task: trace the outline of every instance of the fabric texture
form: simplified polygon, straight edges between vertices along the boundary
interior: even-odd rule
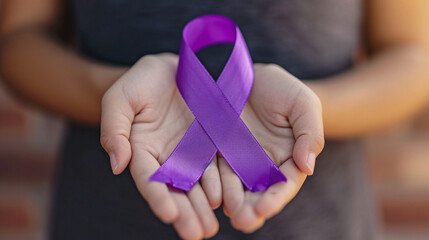
[[[90,58],[112,64],[131,65],[141,57],[147,54],[166,52],[178,53],[183,26],[191,19],[206,14],[221,14],[232,18],[241,29],[254,62],[277,63],[300,79],[315,79],[337,74],[351,67],[353,56],[360,38],[362,8],[360,0],[203,0],[176,1],[170,0],[148,1],[114,0],[71,0],[75,36],[81,53]],[[108,156],[99,144],[99,130],[81,125],[70,123],[66,134],[60,161],[58,165],[57,183],[51,222],[51,239],[179,239],[172,226],[164,224],[155,217],[137,190],[128,169],[118,176],[112,175]],[[306,240],[319,239],[374,239],[376,232],[376,213],[373,208],[365,171],[364,158],[359,140],[328,141],[322,154],[318,157],[314,175],[308,178],[296,198],[278,215],[267,221],[261,229],[249,235],[234,230],[220,208],[216,212],[220,225],[220,232],[212,239],[301,239]],[[218,46],[201,51],[199,57],[215,78],[224,65],[231,50],[230,46]]]

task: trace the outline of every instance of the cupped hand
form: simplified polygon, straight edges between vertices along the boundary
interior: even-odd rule
[[[216,159],[214,159],[202,177],[200,186],[199,182],[187,193],[170,188],[166,184],[148,180],[150,177],[168,157],[187,130],[194,118],[178,91],[175,80],[178,60],[178,56],[171,54],[157,54],[143,57],[105,93],[102,103],[101,140],[102,145],[109,154],[114,174],[119,174],[129,165],[130,171],[138,189],[156,216],[166,223],[172,223],[179,235],[186,239],[196,239],[213,236],[218,230],[218,222],[212,210],[221,204],[221,184]]]
[[[240,180],[220,155],[218,161],[221,178],[223,195],[223,206],[225,214],[229,216],[234,227],[245,232],[253,232],[262,226],[266,220],[280,212],[290,200],[294,198],[304,182],[307,175],[313,174],[315,159],[322,149],[324,144],[321,103],[316,95],[300,81],[280,67],[272,64],[267,65],[255,64],[255,75],[254,84],[247,103],[241,115],[244,122],[270,157],[287,177],[287,182],[276,183],[263,192],[251,192],[244,188]]]

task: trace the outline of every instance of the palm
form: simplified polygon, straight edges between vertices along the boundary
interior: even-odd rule
[[[294,120],[300,116],[291,116],[293,107],[298,105],[309,95],[302,83],[284,71],[279,71],[270,67],[255,65],[255,81],[247,103],[241,115],[243,120],[263,148],[288,179],[287,183],[277,183],[265,191],[255,193],[244,189],[238,178],[223,159],[219,161],[224,194],[224,210],[231,218],[232,224],[237,228],[246,231],[252,231],[262,226],[266,219],[272,216],[282,209],[297,193],[301,187],[307,175],[300,170],[293,160],[296,137],[289,116]]]
[[[266,101],[260,101],[264,99],[275,102],[280,102],[276,99],[276,96],[267,89],[269,91],[261,91],[262,89],[255,87],[252,93],[249,97],[248,103],[245,107],[241,116],[243,120],[272,160],[279,166],[287,160],[292,158],[292,153],[293,145],[295,142],[292,129],[287,117],[283,116],[279,113],[279,109],[276,109],[277,106]]]
[[[122,124],[131,124],[129,137],[132,153],[132,157],[129,167],[134,180],[138,189],[156,215],[165,222],[172,222],[177,231],[182,238],[195,238],[208,237],[216,233],[218,224],[211,207],[217,207],[221,201],[221,186],[216,161],[212,161],[212,167],[205,172],[201,180],[202,186],[198,183],[187,193],[170,188],[165,184],[149,180],[150,177],[168,157],[188,129],[194,118],[181,96],[176,86],[175,77],[177,62],[177,56],[169,54],[162,54],[154,56],[146,57],[141,60],[114,84],[106,95],[107,100],[103,102],[103,106],[109,106],[108,101],[117,102],[124,97],[126,104],[121,104],[121,113],[131,120]],[[127,165],[123,164],[122,169]]]
[[[210,237],[217,232],[218,223],[210,207],[214,208],[220,205],[223,191],[224,210],[230,216],[235,227],[247,231],[254,230],[262,225],[265,220],[281,210],[286,203],[295,196],[307,176],[298,169],[305,169],[303,154],[308,154],[309,149],[317,155],[323,147],[323,135],[321,120],[320,103],[315,95],[300,82],[280,68],[270,66],[255,66],[255,82],[247,103],[241,116],[258,141],[288,179],[286,183],[277,183],[264,192],[254,193],[244,190],[240,180],[222,158],[214,159],[201,178],[201,184],[197,184],[187,193],[168,188],[165,184],[148,179],[168,157],[187,130],[194,118],[178,91],[175,80],[177,64],[177,56],[169,54],[161,54],[144,58],[138,62],[109,89],[104,96],[102,104],[101,143],[110,156],[114,173],[118,174],[123,171],[131,159],[129,167],[137,187],[156,215],[165,222],[171,222],[181,237],[186,238]]]
[[[182,137],[194,118],[181,97],[174,80],[174,75],[164,76],[167,73],[151,73],[155,75],[156,80],[152,81],[151,89],[147,89],[148,84],[141,84],[145,89],[146,94],[144,102],[143,111],[139,112],[135,117],[132,125],[130,141],[134,152],[137,151],[143,151],[147,152],[158,161],[159,165],[163,163]],[[138,87],[134,86],[132,91],[139,91]]]

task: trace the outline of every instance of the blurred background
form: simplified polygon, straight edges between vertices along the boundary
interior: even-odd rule
[[[55,184],[53,180],[55,172],[57,154],[61,145],[63,129],[63,120],[45,114],[31,107],[20,104],[6,89],[2,84],[0,78],[0,239],[15,240],[31,240],[46,239],[51,197]],[[387,131],[374,134],[366,139],[367,166],[377,205],[377,209],[381,214],[385,240],[429,240],[429,104],[415,119]]]
[[[0,82],[0,239],[15,240],[21,240],[46,239],[51,194],[54,186],[53,180],[57,153],[61,144],[63,127],[62,121],[42,113],[28,106],[24,106],[15,100]],[[366,140],[367,165],[371,178],[378,209],[381,213],[385,239],[390,240],[429,240],[429,104],[424,111],[415,119],[388,131],[375,134]]]

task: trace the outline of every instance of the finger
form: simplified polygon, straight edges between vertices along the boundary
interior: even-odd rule
[[[179,216],[179,209],[175,202],[166,185],[162,183],[154,181],[150,181],[149,178],[160,166],[156,159],[149,153],[143,150],[135,150],[134,153],[133,158],[130,164],[130,170],[137,187],[139,191],[146,200],[154,213],[157,216],[165,223],[170,223],[176,220]]]
[[[246,233],[251,233],[255,231],[264,225],[265,222],[265,218],[256,215],[255,212],[250,204],[244,204],[242,207],[231,216],[231,224],[233,227]]]
[[[256,63],[254,64],[253,65],[254,71],[257,71],[263,67],[267,65],[263,63]]]
[[[200,184],[197,183],[187,194],[196,213],[201,223],[204,234],[204,238],[209,238],[215,235],[219,228],[219,224],[212,209],[211,208],[209,203],[206,197]]]
[[[129,103],[121,91],[114,91],[114,88],[108,91],[103,98],[102,103],[101,129],[100,138],[101,144],[107,153],[109,154],[112,170],[114,174],[120,174],[125,169],[129,162],[132,154],[129,139],[131,126],[134,118],[134,113]]]
[[[256,214],[267,219],[279,213],[296,195],[304,182],[306,178],[306,174],[302,173],[297,167],[292,159],[288,160],[279,167],[285,176],[289,176],[287,182],[280,182],[273,185],[264,192],[262,196],[259,200],[255,205],[255,210]]]
[[[217,166],[217,159],[215,155],[214,157],[202,176],[201,181],[201,185],[213,210],[217,208],[221,205],[222,201],[222,191],[219,170]]]
[[[258,216],[254,210],[255,203],[259,200],[263,193],[264,192],[255,192],[245,191],[244,202],[231,216],[231,223],[233,227],[246,233],[250,233],[254,231],[263,226],[265,219],[264,217]]]
[[[162,57],[163,60],[166,61],[172,65],[177,67],[178,62],[179,58],[178,60],[178,55],[177,55],[173,53],[170,53],[166,52],[164,53],[160,53],[156,55]]]
[[[316,158],[322,150],[324,145],[323,125],[321,105],[317,96],[308,89],[307,91],[302,91],[298,98],[300,98],[299,103],[294,106],[289,118],[295,138],[295,142],[293,150],[293,158],[300,170],[308,175],[312,175],[314,171],[315,161]]]
[[[225,214],[229,216],[233,215],[235,210],[236,210],[243,204],[244,198],[244,190],[241,181],[238,177],[233,171],[225,160],[224,158],[218,158],[218,161],[221,181],[223,198],[223,206]]]
[[[264,218],[257,216],[253,210],[252,205],[254,201],[253,197],[257,198],[259,194],[255,193],[247,192],[249,195],[245,195],[244,189],[243,185],[238,177],[233,171],[225,160],[224,158],[218,158],[218,162],[221,179],[223,194],[223,206],[225,214],[231,218],[231,223],[233,227],[239,230],[246,232],[251,232],[261,227],[264,223]],[[246,203],[246,196],[248,201]]]
[[[175,201],[179,210],[179,214],[177,220],[173,222],[173,226],[176,230],[180,237],[184,239],[201,239],[203,236],[203,229],[196,213],[193,208],[191,203],[187,196],[182,192],[176,192],[172,191],[171,194]],[[211,210],[209,206],[207,207]]]

